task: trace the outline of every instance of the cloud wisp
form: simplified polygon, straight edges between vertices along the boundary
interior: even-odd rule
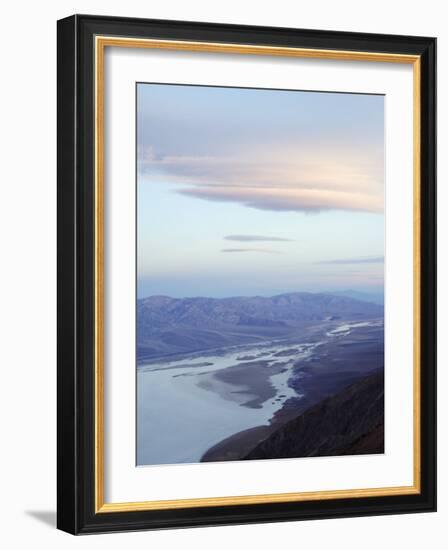
[[[252,209],[276,211],[315,212],[333,211],[383,213],[384,169],[384,98],[377,96],[290,91],[256,90],[183,86],[148,85],[138,87],[138,172],[143,181],[170,185],[173,192],[195,199],[236,204]]]
[[[221,250],[222,253],[254,253],[275,254],[281,254],[281,252],[276,250],[271,249],[253,248],[226,248]]]
[[[178,190],[180,194],[187,196],[215,202],[235,202],[251,208],[274,211],[318,212],[336,210],[378,213],[383,212],[383,202],[382,197],[375,198],[359,193],[329,190],[321,190],[310,188],[300,188],[268,187],[231,186],[209,185]]]
[[[284,238],[271,236],[255,235],[228,235],[224,236],[225,240],[241,242],[293,242],[293,239]]]
[[[366,257],[360,258],[344,259],[340,259],[326,260],[315,262],[322,265],[342,265],[361,264],[365,264],[384,263],[384,256],[379,256],[377,257]]]
[[[261,210],[309,212],[336,210],[378,213],[383,213],[383,180],[381,155],[366,156],[365,152],[349,151],[308,150],[302,146],[297,150],[284,150],[274,147],[268,152],[260,148],[242,150],[233,156],[172,156],[155,153],[152,146],[139,154],[139,172],[142,177],[153,176],[160,183],[175,184],[174,191],[188,197],[217,202],[231,202]]]

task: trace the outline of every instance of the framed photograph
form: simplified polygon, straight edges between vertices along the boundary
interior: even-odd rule
[[[58,22],[58,527],[72,534],[432,511],[436,509],[435,275],[435,38],[429,38],[75,15]]]

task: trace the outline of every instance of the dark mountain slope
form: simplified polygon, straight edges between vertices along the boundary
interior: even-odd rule
[[[342,391],[313,406],[296,418],[284,424],[246,455],[243,459],[283,458],[356,454],[384,453],[384,373],[382,372],[369,375]]]

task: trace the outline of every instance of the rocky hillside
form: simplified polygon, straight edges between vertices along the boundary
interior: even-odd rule
[[[384,371],[382,371],[367,376],[340,392],[315,405],[280,427],[246,455],[243,459],[282,458],[384,453]]]

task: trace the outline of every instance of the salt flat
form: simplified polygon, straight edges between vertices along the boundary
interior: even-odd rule
[[[199,462],[206,451],[224,439],[241,431],[268,424],[276,412],[280,410],[289,398],[301,395],[287,384],[293,369],[297,370],[311,358],[317,347],[334,338],[344,338],[353,330],[368,326],[370,322],[335,325],[330,331],[322,327],[321,339],[315,337],[312,342],[304,342],[300,337],[286,341],[267,341],[261,344],[237,346],[211,354],[190,354],[172,361],[166,360],[141,366],[137,372],[137,465],[188,463]]]

